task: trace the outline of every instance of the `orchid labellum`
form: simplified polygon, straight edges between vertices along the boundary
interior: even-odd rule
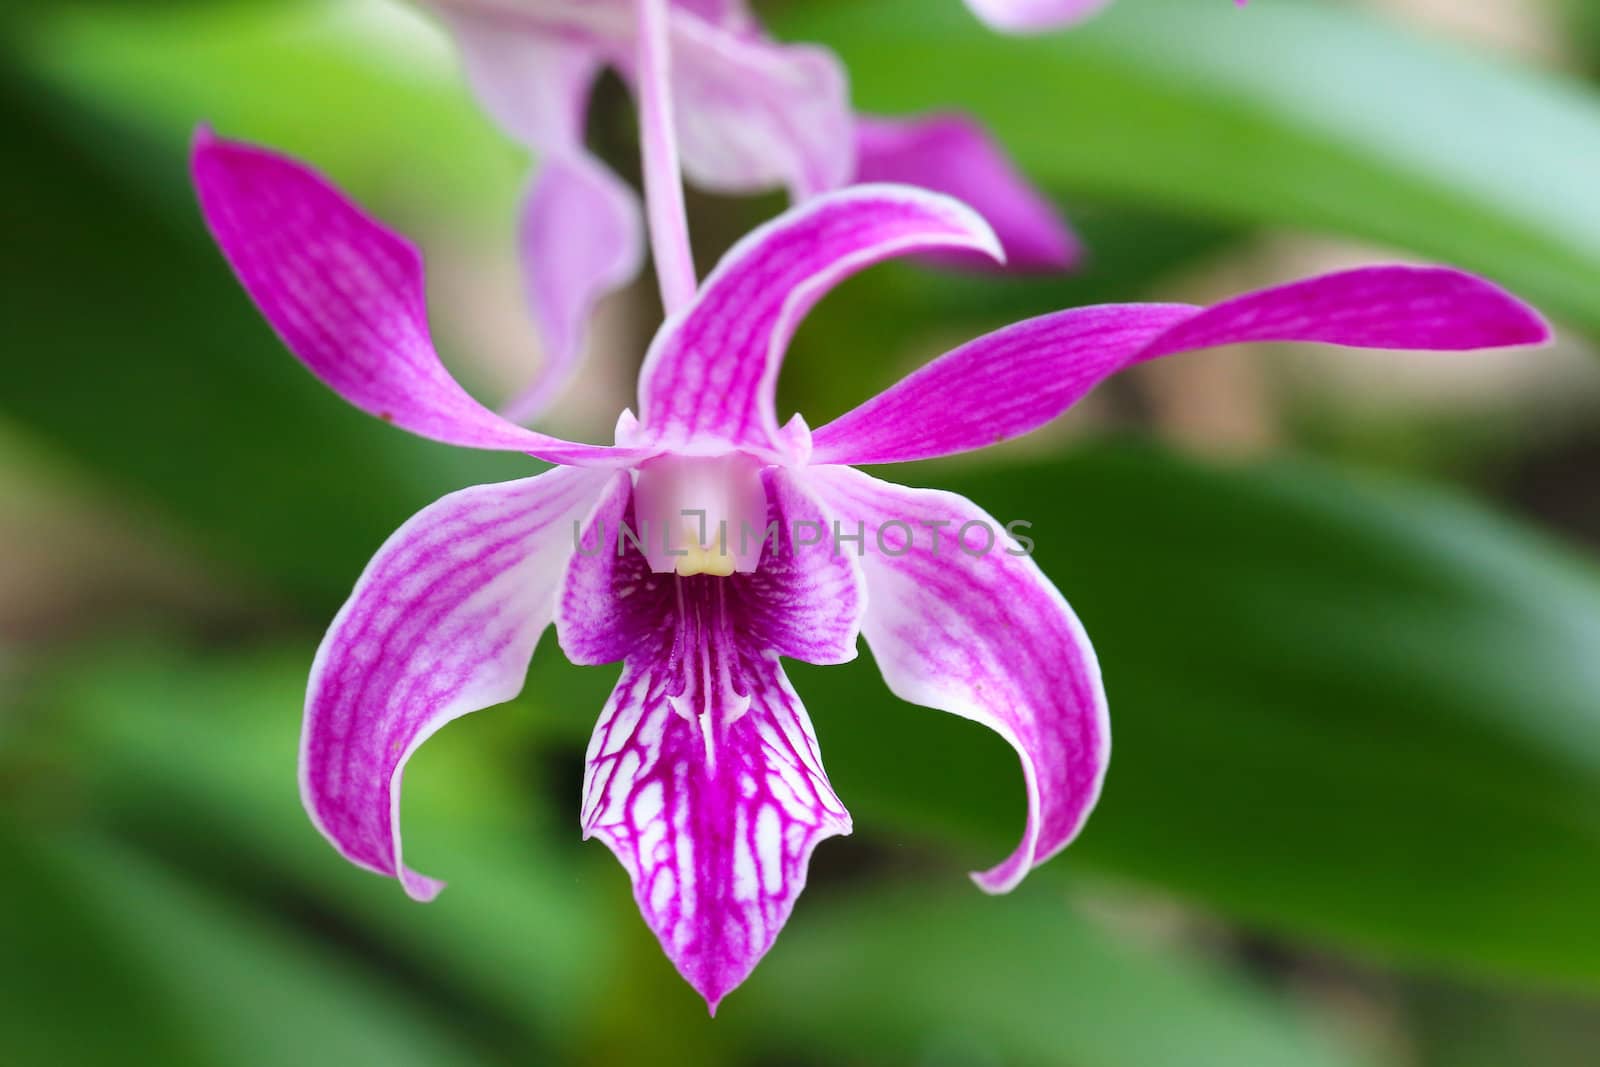
[[[311,819],[345,857],[430,900],[442,885],[404,866],[399,822],[401,777],[409,756],[447,721],[516,696],[540,635],[553,624],[560,647],[577,664],[623,664],[588,751],[581,827],[610,846],[632,879],[638,906],[675,966],[713,1008],[769,950],[802,891],[812,849],[852,826],[824,771],[816,736],[781,660],[828,664],[852,659],[862,635],[894,694],[987,725],[1017,750],[1028,808],[1021,841],[1007,859],[973,877],[988,892],[1004,892],[1075,838],[1099,794],[1110,748],[1106,701],[1094,652],[1068,602],[980,505],[951,493],[889,484],[854,468],[979,450],[1049,423],[1106,377],[1134,364],[1221,344],[1283,338],[1364,347],[1455,350],[1541,342],[1547,330],[1535,313],[1489,283],[1447,268],[1380,267],[1324,276],[1203,307],[1170,304],[1085,307],[1032,319],[969,342],[819,430],[779,418],[774,391],[785,347],[807,309],[842,278],[890,256],[960,253],[1002,256],[1002,241],[976,212],[946,196],[905,186],[865,185],[817,195],[740,241],[672,313],[653,341],[639,378],[637,419],[624,414],[612,446],[565,442],[520,426],[479,405],[444,369],[429,337],[420,254],[307,167],[267,151],[200,133],[192,168],[206,222],[241,282],[295,357],[352,405],[414,433],[457,446],[522,452],[555,467],[523,480],[463,489],[422,510],[380,547],[317,650],[305,706],[300,785]],[[774,531],[750,544],[725,531]]]

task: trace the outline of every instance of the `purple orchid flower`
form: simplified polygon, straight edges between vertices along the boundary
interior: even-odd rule
[[[786,345],[806,311],[839,280],[892,255],[1001,252],[1001,241],[976,212],[945,196],[905,186],[863,185],[815,197],[743,239],[657,334],[640,374],[637,419],[624,413],[612,447],[564,441],[518,426],[480,405],[447,373],[430,341],[420,254],[303,164],[201,131],[193,149],[192,170],[206,221],[242,284],[295,357],[352,405],[414,433],[457,446],[525,452],[557,467],[523,480],[463,489],[420,511],[378,550],[318,649],[308,686],[300,769],[303,800],[314,823],[351,862],[399,880],[414,899],[431,900],[443,885],[404,866],[399,822],[401,777],[410,754],[449,720],[517,696],[538,638],[553,623],[562,650],[576,664],[624,664],[588,749],[581,828],[609,845],[630,875],[641,912],[677,969],[714,1009],[770,948],[803,886],[812,849],[852,826],[821,765],[816,736],[780,658],[830,665],[851,659],[864,635],[890,689],[901,698],[989,726],[1018,751],[1028,806],[1022,841],[1005,861],[973,877],[987,892],[1005,892],[1075,838],[1099,795],[1109,756],[1107,705],[1093,648],[1068,603],[998,523],[965,497],[887,483],[853,468],[978,450],[1049,423],[1106,377],[1132,364],[1215,345],[1280,338],[1365,347],[1455,350],[1543,342],[1549,333],[1536,313],[1489,283],[1450,269],[1393,266],[1354,270],[1244,295],[1209,308],[1170,304],[1086,307],[1032,319],[971,341],[813,433],[799,417],[780,424],[774,388]],[[759,530],[754,547],[730,533]]]
[[[851,110],[846,73],[832,54],[822,48],[778,44],[766,36],[743,0],[672,0],[659,27],[671,62],[663,64],[683,169],[695,184],[710,191],[741,194],[785,187],[795,203],[854,182],[901,181],[953,195],[977,208],[999,232],[1011,270],[1067,270],[1080,258],[1080,245],[1055,208],[1024,179],[980,125],[960,114],[935,114],[907,120],[857,115]],[[509,135],[535,152],[540,164],[523,204],[519,229],[527,300],[544,346],[544,360],[534,382],[503,409],[514,422],[531,419],[558,393],[580,361],[590,315],[599,300],[637,275],[645,247],[634,193],[584,147],[585,117],[593,84],[602,68],[615,68],[642,98],[638,40],[643,22],[635,0],[424,0],[424,6],[437,13],[457,42],[467,76],[483,106]],[[1084,3],[973,1],[975,8],[996,22],[1028,23],[1050,9],[1063,16]]]

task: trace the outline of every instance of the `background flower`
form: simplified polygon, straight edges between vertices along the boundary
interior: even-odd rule
[[[750,195],[784,188],[795,203],[854,181],[902,181],[958,196],[978,209],[1000,231],[1012,270],[1061,271],[1076,265],[1080,252],[1075,238],[1050,203],[1030,186],[982,127],[957,113],[902,119],[855,115],[850,105],[847,73],[826,49],[806,44],[781,44],[767,36],[746,4],[672,1],[663,27],[670,61],[668,76],[683,169],[696,187],[727,195]],[[521,421],[539,414],[565,387],[583,355],[589,319],[599,299],[630,281],[643,263],[643,224],[633,194],[584,144],[590,97],[602,69],[615,69],[638,95],[636,0],[523,0],[515,5],[486,0],[434,0],[426,5],[450,31],[478,100],[508,134],[533,151],[537,168],[521,208],[519,242],[528,300],[544,349],[537,377],[506,405],[507,415]],[[953,257],[952,262],[995,266],[983,257]]]

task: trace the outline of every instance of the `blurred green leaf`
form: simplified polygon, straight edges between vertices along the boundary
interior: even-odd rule
[[[0,921],[17,928],[23,949],[44,930],[57,935],[39,956],[11,957],[19,941],[7,938],[6,980],[26,976],[25,1001],[7,999],[6,1010],[41,1003],[52,1006],[46,1013],[20,1012],[6,1026],[7,1053],[21,1063],[117,1064],[147,1062],[285,1067],[309,1062],[411,1064],[439,1067],[487,1063],[471,1051],[464,1031],[452,1033],[426,1004],[359,972],[327,951],[175,879],[130,850],[85,836],[56,834],[45,840],[7,840],[7,906]],[[156,1026],[183,1035],[182,1050],[149,1043]],[[40,1031],[65,1009],[76,1013],[75,1026]]]
[[[625,881],[598,895],[588,881],[597,868],[610,873],[609,855],[592,854],[574,864],[579,838],[570,812],[550,814],[536,776],[514,776],[516,747],[484,743],[517,724],[509,715],[477,717],[437,739],[414,761],[407,788],[407,863],[451,882],[449,890],[428,906],[415,903],[393,881],[360,871],[341,859],[311,825],[300,805],[295,774],[299,720],[308,660],[298,653],[205,658],[150,644],[81,650],[37,683],[27,700],[30,716],[49,735],[58,775],[73,784],[84,819],[101,831],[134,841],[195,878],[226,888],[234,899],[270,908],[308,899],[356,942],[378,948],[392,965],[425,981],[460,1014],[512,1020],[524,1046],[532,1033],[551,1046],[570,1039],[564,1025],[601,997],[608,968],[618,951],[601,905],[630,906]]]
[[[1591,79],[1600,74],[1600,9],[1586,0],[1562,0],[1557,9],[1564,23],[1565,42],[1584,62]]]
[[[963,490],[1001,520],[1032,520],[1040,564],[1075,605],[1099,651],[1110,697],[1115,757],[1099,809],[1065,859],[1171,888],[1224,913],[1267,927],[1405,963],[1600,988],[1600,915],[1592,905],[1600,871],[1600,588],[1595,572],[1548,543],[1455,498],[1399,483],[1367,482],[1302,462],[1219,470],[1144,450],[1102,448],[1056,462],[930,476],[928,471],[896,472],[900,480]],[[797,687],[813,712],[834,783],[863,830],[891,826],[912,838],[950,830],[985,845],[960,857],[975,866],[998,861],[1022,828],[1022,793],[1014,756],[978,726],[887,700],[870,664],[794,669]]]
[[[239,288],[207,236],[185,189],[183,155],[63,102],[38,85],[0,75],[0,114],[6,115],[13,156],[0,178],[0,195],[29,208],[18,214],[8,236],[12,268],[3,291],[10,360],[0,411],[82,464],[128,499],[157,504],[211,561],[229,565],[312,604],[336,603],[349,590],[362,561],[412,512],[453,488],[536,472],[538,465],[527,459],[438,447],[354,413],[288,356]],[[101,152],[163,171],[169,195],[152,203],[127,177],[81,145],[98,140]]]
[[[780,1038],[815,1045],[831,1053],[830,1063],[1069,1065],[1076,1067],[1318,1067],[1365,1062],[1320,1037],[1282,1001],[1255,990],[1223,970],[1165,951],[1135,947],[1096,928],[1049,888],[1034,883],[1003,899],[988,899],[968,886],[945,892],[899,886],[880,887],[825,901],[806,901],[747,1001],[729,1010],[729,1025],[765,1030]],[[841,981],[841,961],[849,960],[849,981]]]
[[[86,150],[101,151],[101,162],[149,183],[153,192],[186,192],[186,183],[165,162],[185,147],[196,124],[209,123],[228,136],[257,140],[312,161],[366,202],[393,203],[400,199],[449,205],[455,220],[477,222],[485,233],[509,232],[527,165],[523,151],[500,134],[472,101],[448,43],[417,6],[395,0],[361,4],[325,4],[295,0],[265,4],[257,0],[166,9],[69,7],[36,17],[16,49],[19,66],[59,95],[104,115],[165,151],[146,159],[85,139]]]
[[[297,1035],[329,1025],[330,1012],[359,1027],[395,980],[486,1043],[499,1030],[528,1030],[567,1052],[559,1062],[636,1062],[651,1048],[653,1061],[683,1063],[765,1062],[763,1053],[822,1063],[959,1063],[974,1049],[994,1064],[1141,1067],[1298,1063],[1313,1067],[1356,1064],[1316,1036],[1291,1006],[1249,989],[1222,966],[1200,964],[1179,951],[1133,948],[1089,923],[1044,883],[997,902],[953,880],[931,892],[853,880],[809,893],[779,946],[713,1024],[640,923],[622,874],[604,848],[576,844],[575,812],[516,760],[517,708],[464,720],[432,741],[408,776],[408,855],[456,882],[434,905],[415,906],[391,883],[354,870],[325,847],[293,803],[293,702],[304,668],[298,657],[270,652],[202,658],[135,644],[75,657],[38,679],[28,704],[35,731],[54,732],[81,826],[33,825],[15,882],[34,891],[34,903],[9,917],[29,924],[54,919],[63,902],[87,896],[98,918],[114,902],[115,923],[42,929],[76,947],[92,945],[139,968],[146,991],[181,1020],[202,1011],[211,1030],[261,1049],[255,1062],[278,1062],[276,1044],[254,1040],[264,1018]],[[328,960],[313,1002],[260,996],[232,970],[254,967],[263,982],[305,987],[284,970],[315,938]],[[145,957],[154,944],[174,945],[173,957],[153,977]],[[309,932],[263,913],[314,916]],[[353,993],[340,980],[359,971],[373,990]],[[185,882],[154,868],[150,855],[189,876]],[[227,1001],[220,1013],[205,997],[214,984]],[[115,995],[84,986],[81,996],[92,1002]],[[49,995],[81,979],[69,968]],[[593,968],[611,969],[612,982],[594,982]],[[76,1062],[116,1062],[98,1054]]]
[[[148,984],[137,959],[130,958],[124,946],[113,943],[105,918],[88,898],[93,892],[37,843],[16,833],[0,820],[0,844],[6,856],[6,877],[0,880],[0,998],[0,1030],[4,1031],[7,1057],[21,1064],[78,1063],[82,1064],[159,1063],[180,1067],[202,1067],[206,1062],[185,1028],[183,1017]]]
[[[1023,39],[984,32],[960,4],[902,0],[833,0],[784,6],[775,13],[784,37],[825,42],[842,53],[860,107],[891,113],[962,107],[987,120],[1030,175],[1062,191],[1241,223],[1289,226],[1376,241],[1483,272],[1554,313],[1600,330],[1600,203],[1600,101],[1582,85],[1417,36],[1352,7],[1277,0],[1243,10],[1190,0],[1125,1],[1072,33]]]
[[[136,646],[104,649],[46,673],[28,704],[59,741],[88,826],[139,846],[105,844],[85,829],[36,825],[10,888],[34,892],[34,902],[10,914],[58,920],[77,897],[141,924],[138,935],[84,924],[45,930],[70,945],[132,954],[158,1019],[202,1014],[212,1029],[245,1037],[267,1020],[300,1037],[335,1013],[359,1028],[379,993],[338,985],[343,974],[410,976],[420,998],[481,1036],[503,1027],[529,1027],[555,1044],[637,1063],[641,1048],[694,1049],[694,1062],[753,1062],[765,1051],[810,1062],[961,1063],[972,1050],[996,1063],[1137,1067],[1270,1064],[1334,1067],[1358,1062],[1322,1042],[1289,1005],[1252,991],[1221,966],[1201,965],[1177,950],[1136,949],[1090,924],[1043,882],[1000,902],[956,881],[933,891],[855,881],[809,894],[780,945],[714,1022],[669,967],[638,919],[622,874],[602,847],[577,847],[573,812],[555,804],[554,822],[522,816],[552,806],[537,779],[507,773],[510,710],[468,719],[434,740],[409,775],[408,837],[423,866],[457,881],[434,905],[412,905],[392,883],[349,868],[320,841],[293,802],[293,715],[286,712],[305,668],[297,657],[274,653],[198,657]],[[323,942],[324,974],[307,983],[284,970],[310,936]],[[266,950],[247,931],[268,929],[261,911],[320,917],[309,930],[278,925]],[[217,954],[262,972],[258,980],[306,994],[261,998]],[[182,955],[153,979],[143,955],[159,943]],[[190,875],[186,884],[153,868],[151,853]],[[262,1064],[279,1061],[273,1041],[251,1041]],[[76,965],[62,968],[61,985],[83,980]],[[213,984],[227,1005],[210,1005]],[[598,964],[611,981],[589,979]],[[77,1062],[113,1062],[102,1053]]]
[[[1600,1016],[1589,999],[1529,995],[1501,989],[1466,989],[1446,984],[1443,988],[1428,986],[1410,990],[1406,1000],[1417,1067],[1502,1067],[1508,1063],[1526,1067],[1580,1067],[1593,1057],[1593,1050],[1600,1045]]]

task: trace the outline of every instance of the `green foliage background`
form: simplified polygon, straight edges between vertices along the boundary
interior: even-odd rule
[[[1117,748],[1105,799],[1081,842],[1006,899],[981,897],[961,873],[1005,854],[1022,822],[1014,757],[977,726],[893,701],[869,664],[794,671],[858,833],[819,850],[810,887],[776,949],[713,1022],[658,952],[607,852],[578,842],[575,809],[583,743],[614,672],[573,668],[542,647],[521,699],[452,726],[421,752],[407,778],[407,853],[452,888],[427,908],[336,858],[300,813],[293,770],[304,678],[319,632],[373,549],[406,516],[451,488],[529,473],[527,462],[422,443],[349,411],[283,354],[208,243],[186,187],[185,142],[197,121],[308,157],[426,248],[500,255],[527,163],[470,105],[443,44],[393,4],[197,2],[16,4],[1,14],[4,383],[0,390],[0,546],[56,500],[78,501],[208,590],[201,600],[101,589],[63,613],[19,603],[0,639],[0,1060],[22,1064],[1036,1064],[1116,1067],[1587,1064],[1600,1034],[1600,575],[1584,536],[1600,533],[1599,404],[1572,399],[1550,420],[1507,402],[1457,418],[1294,407],[1271,453],[1225,461],[1172,448],[1137,384],[1109,389],[1114,422],[975,464],[930,464],[892,472],[898,480],[958,488],[995,513],[1034,521],[1041,563],[1075,604],[1102,652]],[[839,49],[864,110],[973,110],[1081,224],[1095,258],[1077,278],[1016,281],[881,267],[830,297],[801,331],[783,389],[817,424],[947,343],[1021,316],[1094,301],[1171,298],[1272,242],[1351,241],[1484,272],[1553,314],[1570,348],[1600,333],[1600,91],[1583,76],[1595,30],[1585,5],[1525,4],[1572,46],[1563,63],[1506,58],[1349,3],[1130,0],[1073,33],[1019,41],[985,34],[957,0],[800,0],[767,6],[777,33]],[[706,259],[775,204],[695,199]],[[493,374],[463,351],[470,330],[436,305],[451,360],[488,395]],[[627,170],[627,109],[610,99],[595,122],[595,142]],[[636,364],[655,309],[637,293],[633,328],[606,335]],[[1535,498],[1521,491],[1553,456],[1559,477]]]

